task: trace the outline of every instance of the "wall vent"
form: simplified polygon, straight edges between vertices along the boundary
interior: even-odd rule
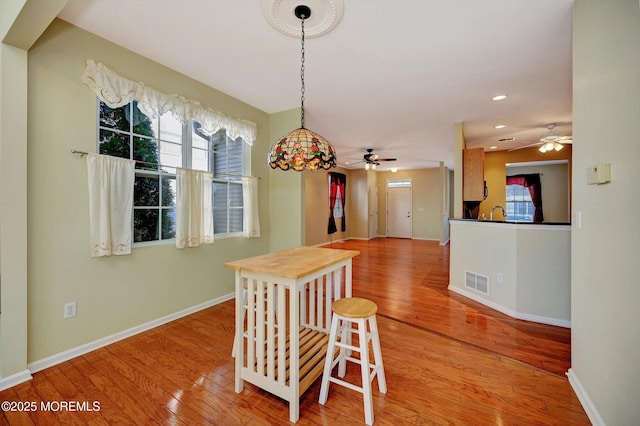
[[[475,272],[465,271],[465,286],[487,295],[489,294],[489,277],[487,276],[476,273]]]

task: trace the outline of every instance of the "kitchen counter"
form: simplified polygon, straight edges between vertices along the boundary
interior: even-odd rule
[[[473,222],[482,223],[488,223],[511,224],[516,224],[523,225],[521,224],[534,225],[566,225],[570,226],[572,223],[564,222],[531,222],[521,221],[499,220],[484,220],[464,218],[451,218],[448,220],[453,221]]]
[[[570,327],[570,293],[571,225],[567,223],[538,223],[499,221],[479,221],[475,219],[451,219],[450,247],[450,290],[516,318],[565,327]]]

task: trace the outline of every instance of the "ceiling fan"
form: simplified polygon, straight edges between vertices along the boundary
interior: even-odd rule
[[[534,146],[540,145],[539,151],[543,153],[554,151],[560,151],[565,146],[562,144],[570,144],[573,142],[572,135],[566,136],[560,136],[554,133],[553,130],[557,125],[554,123],[550,123],[546,125],[548,133],[541,138],[538,142],[514,148],[508,151],[513,151]]]
[[[369,168],[375,169],[381,162],[392,161],[396,161],[396,158],[380,158],[378,154],[373,154],[373,149],[368,147],[367,152],[363,157],[363,160],[365,164],[365,169],[371,169]]]

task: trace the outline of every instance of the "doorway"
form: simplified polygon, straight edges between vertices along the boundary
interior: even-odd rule
[[[403,179],[397,182],[389,180],[387,186],[387,237],[398,238],[411,238],[412,234],[412,194],[411,181]]]

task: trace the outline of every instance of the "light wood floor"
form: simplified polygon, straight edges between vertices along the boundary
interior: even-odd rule
[[[448,292],[448,249],[433,242],[385,239],[369,241],[353,241],[332,245],[337,248],[354,248],[362,251],[354,263],[354,295],[371,298],[379,304],[378,322],[388,387],[387,395],[379,394],[374,380],[374,404],[376,425],[589,425],[588,420],[562,371],[568,364],[568,334],[566,330],[514,321]],[[230,355],[233,338],[233,301],[229,301],[34,374],[33,380],[0,392],[0,401],[35,402],[37,409],[31,412],[3,411],[0,424],[22,425],[87,424],[95,425],[200,424],[225,425],[288,425],[289,404],[247,383],[242,394],[235,394],[233,383],[233,360]],[[364,423],[361,395],[353,391],[332,384],[326,406],[317,404],[319,380],[302,396],[300,425],[355,425]],[[88,404],[99,403],[99,411],[46,411],[39,404],[44,401],[56,409],[58,401],[75,401]],[[358,377],[358,368],[348,368],[347,377]]]

